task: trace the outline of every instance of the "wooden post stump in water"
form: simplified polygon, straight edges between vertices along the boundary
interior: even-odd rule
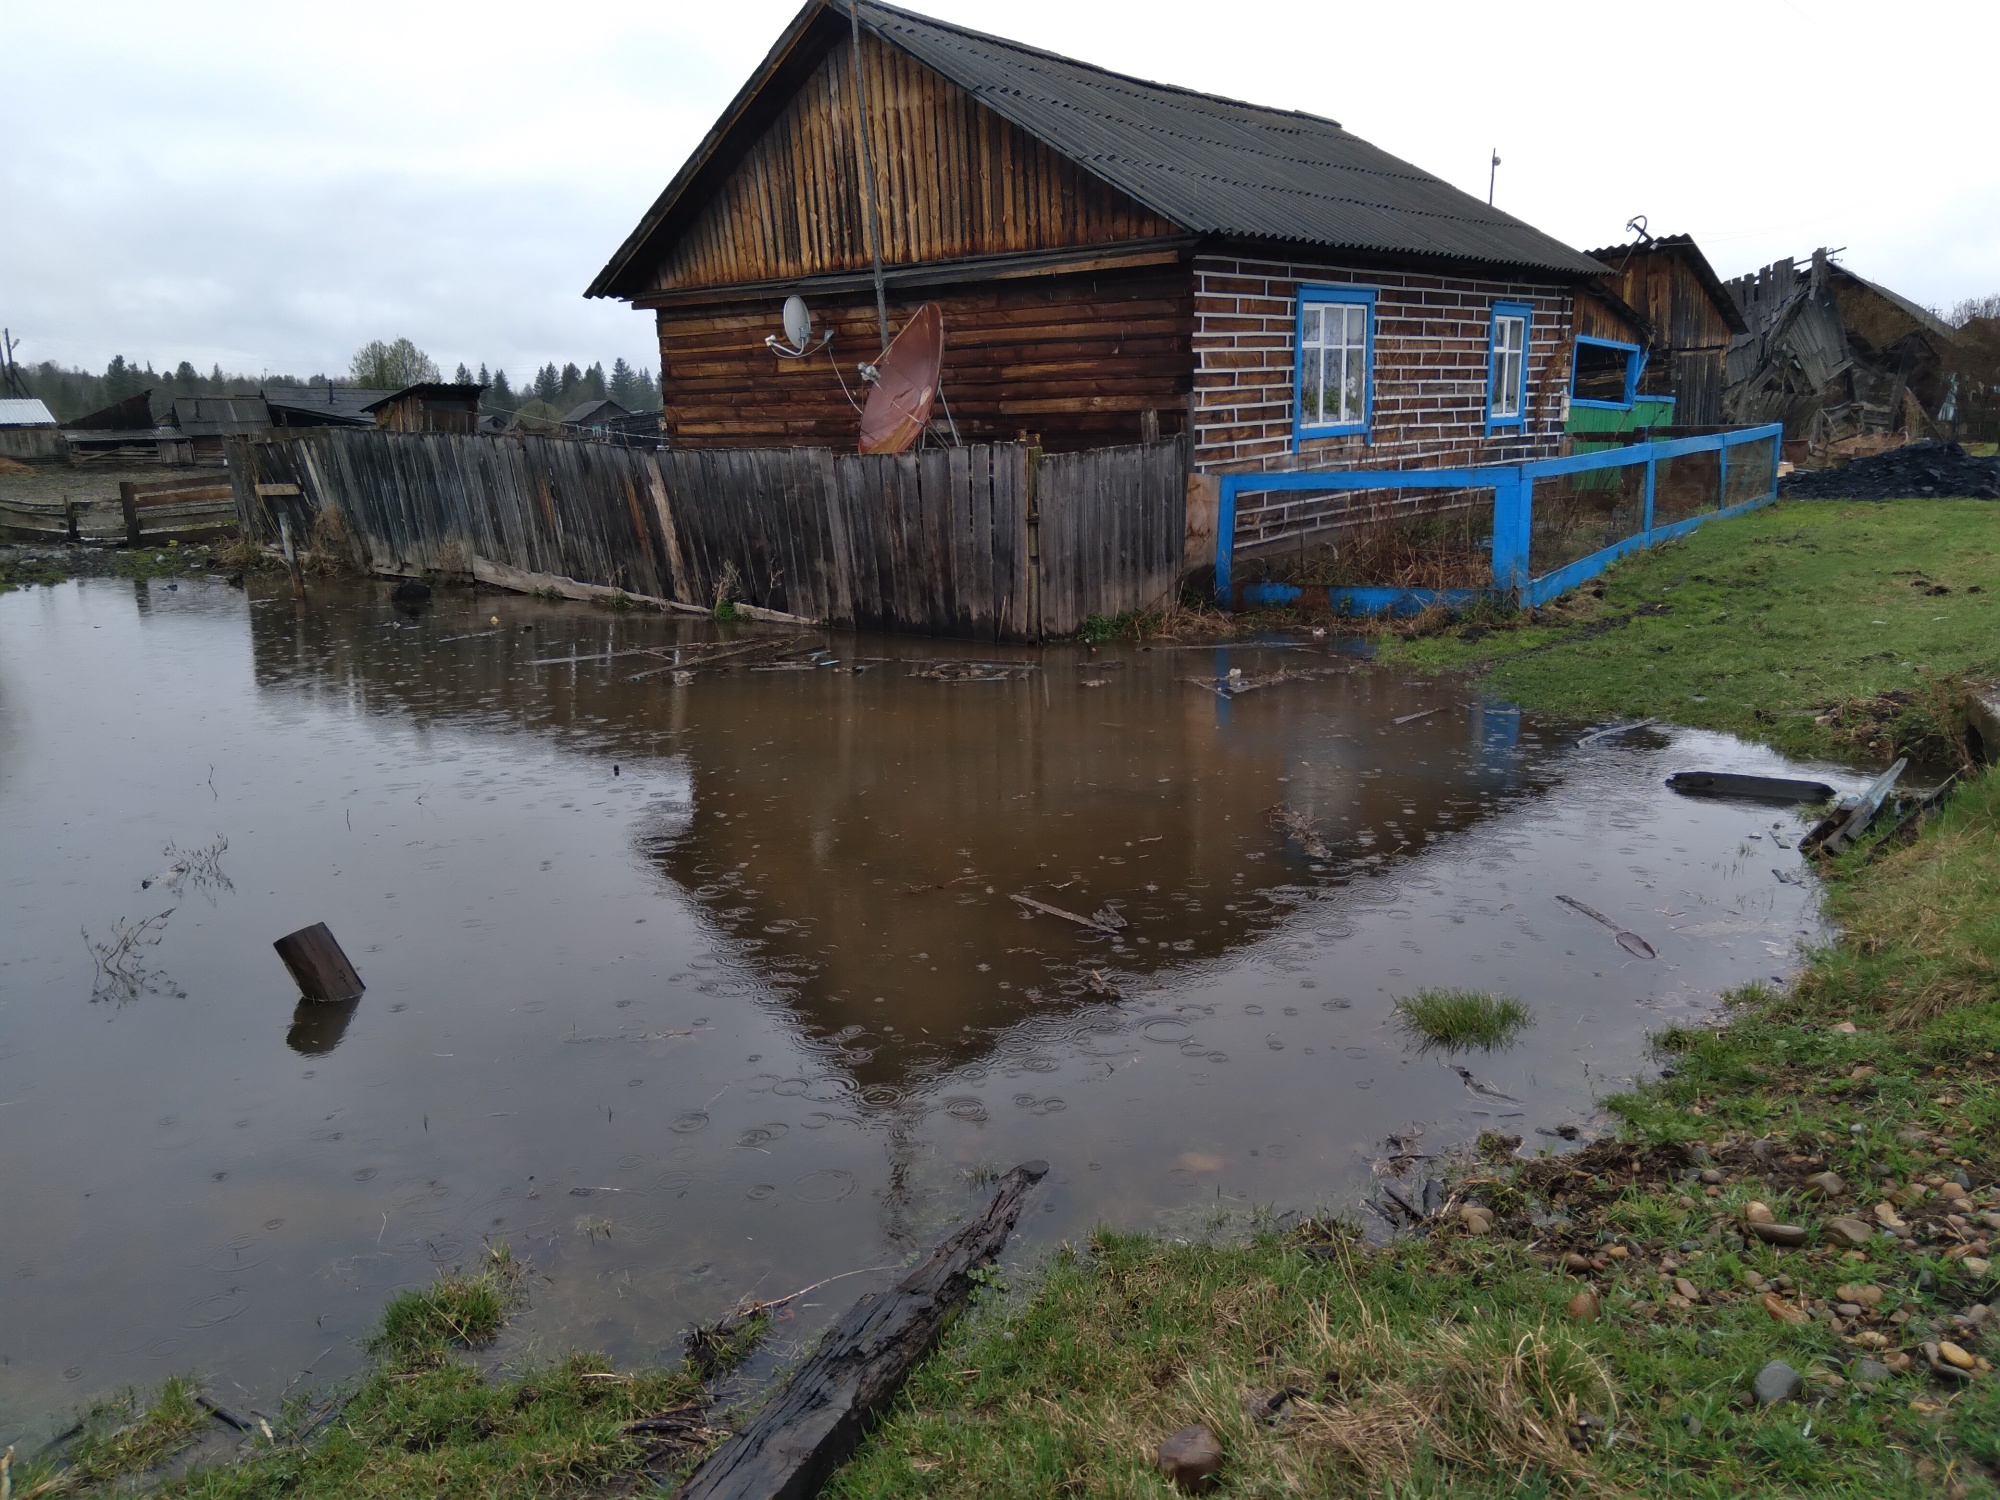
[[[719,1446],[680,1490],[680,1500],[809,1500],[885,1410],[916,1363],[935,1346],[951,1316],[971,1293],[971,1272],[996,1256],[1014,1227],[1028,1190],[1048,1172],[1048,1163],[1034,1160],[1009,1171],[985,1211],[947,1238],[888,1292],[863,1297],[826,1336],[816,1351],[748,1425]]]
[[[274,947],[307,1000],[328,1002],[349,1001],[360,998],[365,986],[326,925],[318,922],[275,941]]]

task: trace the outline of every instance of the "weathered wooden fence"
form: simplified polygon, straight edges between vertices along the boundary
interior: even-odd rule
[[[213,469],[196,475],[166,475],[158,479],[119,483],[119,498],[38,502],[0,498],[0,539],[32,543],[145,546],[213,539],[234,534],[238,523],[231,482]]]
[[[527,436],[422,434],[326,429],[277,441],[231,440],[228,462],[244,534],[275,541],[281,513],[303,535],[323,513],[338,516],[362,566],[384,574],[465,576],[516,589],[552,588],[581,597],[615,590],[683,608],[710,609],[722,595],[757,609],[837,624],[1015,641],[1072,632],[1092,616],[1158,605],[1173,597],[1181,572],[1186,462],[1184,439],[1047,457],[1018,442],[889,456],[838,455],[826,449],[648,451]]]

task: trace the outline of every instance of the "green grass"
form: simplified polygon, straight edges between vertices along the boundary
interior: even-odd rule
[[[1459,1051],[1477,1047],[1489,1050],[1510,1042],[1534,1022],[1530,1011],[1520,1000],[1480,992],[1452,989],[1424,989],[1415,996],[1395,1000],[1395,1009],[1404,1028],[1421,1039],[1425,1048]]]
[[[1977,501],[1907,501],[1887,503],[1791,502],[1701,528],[1682,540],[1630,557],[1556,609],[1550,622],[1494,631],[1461,628],[1413,640],[1383,638],[1383,657],[1405,666],[1480,670],[1490,690],[1528,706],[1579,717],[1646,716],[1747,735],[1797,755],[1860,754],[1881,758],[1896,745],[1880,742],[1883,713],[1834,713],[1893,692],[1922,700],[1930,684],[2000,670],[2000,505]],[[1922,735],[1929,726],[1914,721],[1902,735]]]
[[[372,1367],[352,1388],[297,1398],[232,1461],[169,1476],[157,1467],[196,1437],[211,1418],[194,1404],[195,1384],[184,1376],[171,1379],[144,1412],[128,1396],[91,1410],[73,1440],[17,1470],[12,1500],[125,1493],[216,1500],[428,1500],[432,1497],[542,1497],[647,1492],[686,1466],[706,1434],[694,1411],[694,1445],[626,1429],[635,1419],[683,1410],[701,1397],[701,1382],[683,1367],[619,1374],[596,1356],[578,1353],[496,1380],[455,1352],[493,1339],[514,1300],[518,1270],[502,1248],[477,1273],[449,1275],[393,1299],[371,1344]]]
[[[86,1408],[60,1462],[49,1456],[24,1462],[13,1474],[13,1500],[93,1493],[131,1474],[145,1471],[188,1444],[211,1419],[195,1402],[198,1385],[188,1376],[174,1376],[165,1381],[150,1403],[142,1405],[136,1391],[126,1390]]]

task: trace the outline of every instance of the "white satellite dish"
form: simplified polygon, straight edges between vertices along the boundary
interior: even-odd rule
[[[764,342],[780,358],[799,359],[808,357],[831,342],[833,335],[831,329],[822,334],[820,344],[816,347],[811,344],[813,325],[811,314],[803,298],[792,294],[783,304],[782,319],[785,335],[783,341],[776,335],[767,336]]]
[[[802,350],[807,348],[812,332],[812,316],[803,298],[797,295],[790,295],[783,304],[782,321],[786,337],[794,348]]]

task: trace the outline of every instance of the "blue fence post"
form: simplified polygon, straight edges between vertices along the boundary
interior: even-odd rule
[[[1657,474],[1657,461],[1649,454],[1645,463],[1643,513],[1643,531],[1650,538],[1654,526]]]
[[[1215,592],[1219,608],[1226,612],[1233,612],[1232,574],[1235,506],[1239,475],[1224,474],[1219,483],[1216,532]]]
[[[1780,467],[1782,460],[1782,428],[1771,437],[1772,450],[1770,471],[1771,479],[1767,499],[1773,503],[1777,500],[1779,492]]]
[[[1529,577],[1529,545],[1531,533],[1532,482],[1523,478],[1518,468],[1496,470],[1494,486],[1493,561],[1493,585],[1498,592],[1515,594],[1518,600],[1524,595]]]
[[[1725,510],[1729,508],[1728,491],[1728,480],[1730,444],[1725,440],[1718,450],[1719,478],[1718,510]]]

